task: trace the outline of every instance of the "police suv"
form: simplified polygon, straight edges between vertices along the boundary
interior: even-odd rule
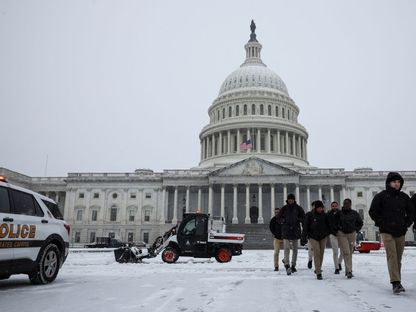
[[[54,281],[68,254],[70,226],[64,222],[61,214],[55,202],[44,196],[26,189],[9,184],[4,177],[0,176],[0,279],[7,279],[13,274],[28,274],[30,281],[34,284],[46,284]]]

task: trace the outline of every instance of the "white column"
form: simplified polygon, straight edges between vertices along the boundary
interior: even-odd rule
[[[232,223],[234,224],[238,224],[237,207],[237,185],[233,185],[233,214]]]
[[[319,186],[318,191],[318,198],[321,202],[322,200],[322,188],[323,187]]]
[[[304,148],[305,154],[305,160],[307,160],[307,143],[305,139],[305,150]]]
[[[273,184],[271,184],[271,216],[274,216],[275,200],[275,185]]]
[[[198,188],[198,207],[197,207],[202,213],[201,198],[202,197],[201,194],[202,196],[201,189],[202,188]]]
[[[267,152],[270,153],[271,153],[271,133],[270,129],[268,129],[267,134]]]
[[[258,222],[259,224],[263,224],[264,223],[263,212],[262,189],[262,184],[259,184],[258,188],[259,204],[259,215]]]
[[[250,139],[251,140],[250,135],[250,129],[247,129],[247,140]],[[253,145],[253,141],[250,142],[252,143],[252,147]],[[246,151],[249,152],[249,150]]]
[[[332,203],[334,200],[334,189],[333,185],[330,185],[330,202]]]
[[[249,224],[251,223],[250,216],[250,197],[249,199],[250,194],[249,189],[250,189],[250,185],[248,184],[246,184],[246,209],[245,224]]]
[[[190,210],[189,211],[190,204],[189,206],[190,196],[190,187],[187,187],[186,190],[186,212],[187,214]]]
[[[225,216],[225,186],[223,185],[221,185],[221,216],[224,220]]]
[[[212,134],[212,154],[211,152],[212,157],[215,156],[215,136],[216,135]]]
[[[177,224],[177,210],[178,206],[177,208],[178,200],[178,188],[179,187],[175,186],[174,195],[174,201],[173,210],[174,208],[173,215],[172,224]]]
[[[341,202],[340,201],[340,206],[341,206],[343,202],[346,197],[346,189],[344,185],[342,187],[342,195],[340,200]]]
[[[164,224],[165,222],[165,216],[166,198],[166,190],[164,186],[162,189],[162,199],[160,213],[160,218],[159,222],[160,224]]]
[[[230,130],[228,130],[227,135],[227,154],[230,154],[231,152],[231,134]]]
[[[261,151],[261,131],[259,128],[257,131],[257,152],[260,153]]]
[[[283,205],[287,204],[286,203],[287,197],[287,186],[285,183],[283,186]]]
[[[237,144],[236,149],[238,154],[239,153],[241,152],[240,149],[240,145],[242,142],[240,140],[240,129],[237,129]]]
[[[292,144],[293,156],[296,156],[296,141],[295,134],[292,134]]]
[[[203,151],[204,153],[203,148],[203,141],[202,139],[200,143],[201,149],[200,154],[201,152],[200,161],[204,160],[203,159]]]
[[[212,217],[213,209],[213,186],[211,185],[209,185],[208,200],[208,215],[209,213]]]
[[[310,193],[310,186],[307,186],[306,190],[307,194],[307,210],[310,211],[311,209]]]
[[[277,153],[280,154],[281,152],[281,148],[280,143],[281,145],[280,138],[280,131],[277,131]]]
[[[223,150],[223,143],[222,136],[222,132],[220,132],[219,135],[219,144],[218,155],[220,155],[220,157],[223,153],[222,148]]]
[[[289,136],[287,131],[286,130],[285,138],[286,154],[289,155]]]
[[[296,184],[295,193],[296,200],[299,205],[300,205],[300,193],[299,186],[300,185]]]

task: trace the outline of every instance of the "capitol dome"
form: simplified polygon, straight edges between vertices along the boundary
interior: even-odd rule
[[[243,64],[240,68],[231,73],[224,81],[220,89],[219,96],[229,91],[233,91],[238,89],[257,88],[271,89],[279,92],[283,94],[289,96],[288,91],[285,84],[281,78],[274,72],[262,64]]]
[[[286,85],[279,76],[265,65],[261,58],[261,52],[262,46],[257,40],[255,31],[256,27],[252,20],[250,39],[245,45],[246,58],[242,65],[225,79],[220,88],[219,94],[208,110],[210,121],[208,125],[203,128],[199,136],[201,145],[201,160],[198,167],[208,168],[223,167],[254,156],[278,164],[291,168],[301,168],[310,167],[307,158],[307,144],[308,134],[305,128],[298,122],[299,108],[289,95]]]

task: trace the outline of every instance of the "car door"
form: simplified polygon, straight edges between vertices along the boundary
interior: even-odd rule
[[[13,231],[15,232],[14,239],[14,259],[20,263],[23,260],[30,260],[35,261],[39,252],[39,251],[48,235],[48,220],[36,199],[32,194],[15,189],[10,189],[10,191],[12,202],[11,209],[13,213],[14,225]]]
[[[13,216],[11,213],[10,201],[8,189],[4,185],[0,185],[0,261],[12,261],[14,257],[14,251],[13,253],[12,242],[11,243],[8,237],[9,235],[10,226],[14,220],[13,221]],[[12,268],[8,268],[6,263],[5,265],[1,265],[2,269],[1,271],[6,270],[8,271]],[[3,272],[6,274],[8,272]]]

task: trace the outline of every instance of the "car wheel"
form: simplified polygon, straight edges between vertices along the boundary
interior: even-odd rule
[[[216,260],[220,263],[225,263],[231,261],[232,257],[231,251],[229,249],[225,248],[221,248],[219,249],[218,249],[215,256]]]
[[[51,243],[41,250],[40,259],[36,266],[36,271],[29,274],[30,281],[34,284],[46,284],[50,283],[54,281],[59,271],[61,254],[58,248],[55,244]]]
[[[178,251],[175,248],[171,247],[167,247],[162,253],[162,260],[167,263],[175,263],[179,257]]]

